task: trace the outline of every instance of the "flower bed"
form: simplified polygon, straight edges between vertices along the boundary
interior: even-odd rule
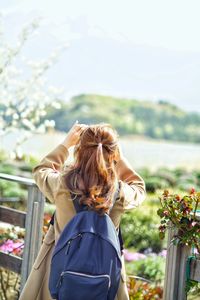
[[[161,223],[159,229],[160,233],[160,237],[162,240],[165,236],[166,231],[170,228],[174,228],[177,232],[174,236],[171,242],[174,244],[182,244],[192,246],[197,249],[197,251],[200,255],[200,223],[197,217],[197,211],[200,204],[200,192],[196,192],[193,188],[190,193],[190,194],[182,196],[175,194],[170,194],[170,191],[165,190],[160,198],[161,208],[157,212],[161,219]]]
[[[17,226],[13,226],[9,224],[4,223],[0,223],[0,251],[17,256],[22,257],[23,255],[24,244],[25,230]],[[5,300],[16,300],[19,298],[20,280],[20,275],[13,272],[9,270],[3,269],[5,268],[0,268],[0,299]],[[48,229],[48,225],[51,218],[51,213],[45,213],[44,215],[43,234],[43,238],[46,233]]]
[[[160,198],[161,209],[160,207],[157,212],[161,219],[159,229],[160,238],[163,239],[168,229],[173,229],[173,236],[169,244],[178,245],[182,245],[189,246],[192,250],[192,256],[189,256],[187,262],[188,266],[186,270],[187,274],[187,278],[185,290],[187,293],[192,291],[197,295],[199,292],[200,285],[198,282],[199,280],[195,277],[194,281],[190,275],[190,258],[197,260],[200,256],[200,221],[198,212],[200,205],[200,192],[195,192],[193,187],[190,192],[190,193],[182,196],[178,194],[172,194],[167,190],[165,190]]]
[[[153,284],[146,282],[141,281],[143,280],[137,280],[139,279],[130,276],[128,282],[128,287],[130,300],[161,300],[163,295],[163,291],[162,287],[158,286],[156,286]]]

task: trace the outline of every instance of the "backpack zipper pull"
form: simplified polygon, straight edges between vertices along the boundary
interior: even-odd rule
[[[67,247],[66,248],[65,255],[68,255],[69,253],[70,248],[71,244],[72,241],[79,237],[80,237],[80,242],[79,240],[78,249],[80,247],[80,243],[82,239],[82,233],[79,233],[79,234],[72,238],[67,242]]]
[[[80,248],[80,246],[82,239],[82,234],[79,234],[80,240],[79,238],[78,248]]]
[[[65,250],[65,255],[68,255],[69,254],[69,250],[71,245],[71,241],[70,239],[67,243],[66,252]]]
[[[63,271],[60,275],[58,282],[56,286],[58,288],[62,283],[63,276],[64,272]]]

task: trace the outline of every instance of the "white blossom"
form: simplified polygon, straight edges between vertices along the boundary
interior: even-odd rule
[[[35,128],[35,127],[32,123],[32,122],[27,119],[22,119],[22,124],[29,128],[30,130],[34,130]]]
[[[66,47],[60,47],[56,49],[46,58],[39,61],[36,61],[26,57],[21,54],[21,50],[26,42],[34,32],[38,32],[39,24],[39,20],[35,20],[23,28],[15,45],[9,45],[5,37],[3,28],[1,24],[2,19],[0,15],[0,103],[3,108],[0,112],[0,121],[1,135],[14,131],[18,132],[20,136],[16,141],[16,148],[15,157],[19,158],[22,154],[19,146],[34,133],[44,133],[47,128],[55,127],[55,121],[51,120],[47,120],[41,121],[47,113],[46,110],[50,106],[56,109],[60,109],[61,105],[57,100],[59,95],[63,94],[63,89],[52,86],[48,86],[45,74],[57,60],[61,52]],[[13,153],[10,155],[14,157]]]
[[[53,120],[45,120],[44,125],[47,127],[55,127],[55,121]]]
[[[61,103],[55,101],[53,102],[52,103],[52,107],[57,108],[55,109],[60,109],[61,107]]]
[[[9,106],[5,113],[5,116],[9,116],[13,114],[14,112],[15,111],[11,108]]]
[[[13,115],[13,119],[18,120],[19,118],[19,114],[15,113]]]

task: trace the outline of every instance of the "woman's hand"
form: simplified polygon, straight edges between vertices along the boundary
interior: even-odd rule
[[[88,125],[83,124],[79,124],[76,122],[72,127],[67,134],[67,135],[63,142],[61,143],[67,148],[69,148],[77,144],[79,140],[81,134],[84,129],[88,127]]]

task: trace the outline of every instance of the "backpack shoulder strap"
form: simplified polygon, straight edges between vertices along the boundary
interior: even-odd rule
[[[78,212],[79,214],[79,212],[88,210],[88,207],[85,205],[83,205],[79,204],[79,202],[80,196],[76,195],[74,198],[74,196],[71,192],[70,195],[71,193],[71,198],[73,199],[72,201],[75,209],[77,214]]]
[[[50,223],[52,225],[54,225],[54,216],[56,211],[54,211],[54,212],[49,223],[49,225],[50,227]]]
[[[78,213],[84,210],[82,206],[78,203],[78,197],[74,198],[74,200],[72,200],[76,213]],[[52,225],[54,225],[54,218],[56,211],[56,209],[53,214],[49,223],[49,225],[50,227],[50,223]],[[71,195],[72,197],[72,194]]]
[[[110,212],[111,212],[115,204],[115,202],[119,200],[120,199],[120,195],[121,183],[122,182],[118,181],[117,186],[117,188],[115,192],[113,202],[113,206],[111,208]],[[120,224],[117,230],[120,246],[121,252],[121,254],[124,248],[124,243],[121,231]]]
[[[73,200],[72,200],[74,207],[76,211],[76,213],[80,213],[78,212],[82,211],[81,205],[78,203],[78,197],[77,197]]]

